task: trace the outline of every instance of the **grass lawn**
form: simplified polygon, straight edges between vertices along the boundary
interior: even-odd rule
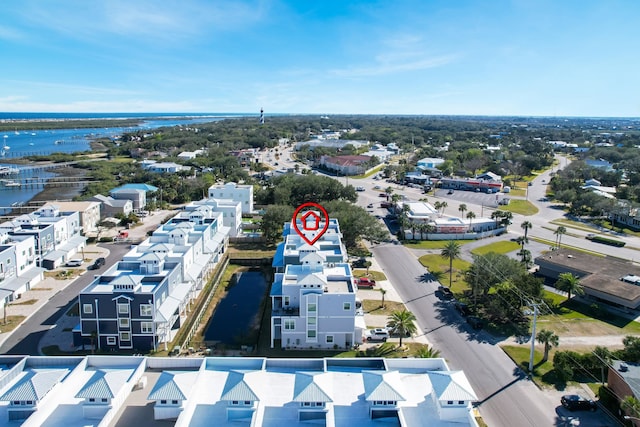
[[[354,269],[353,272],[353,276],[358,278],[363,277],[367,277],[376,281],[388,280],[385,274],[379,271],[369,270],[369,271],[368,275],[366,269]]]
[[[39,301],[36,299],[30,299],[28,300],[22,300],[19,302],[13,302],[9,305],[32,305]]]
[[[430,241],[426,239],[425,241],[415,242],[412,241],[403,243],[407,248],[416,249],[441,249],[445,247],[449,240],[434,240]],[[472,242],[477,240],[457,240],[455,241],[461,245]]]
[[[14,330],[25,318],[25,316],[14,316],[8,315],[6,318],[6,323],[0,321],[0,330],[3,334],[4,333]]]
[[[401,311],[405,308],[404,304],[400,302],[392,301],[385,300],[385,307],[382,309],[381,304],[382,294],[379,300],[374,300],[366,299],[362,301],[363,307],[363,311],[370,314],[377,315],[382,315],[387,316],[391,315],[395,311]]]
[[[553,350],[550,352],[548,361],[542,363],[543,351],[539,351],[536,347],[534,351],[533,375],[533,379],[537,384],[545,386],[555,386],[560,384],[553,371]],[[520,346],[505,345],[501,347],[510,358],[526,373],[529,371],[530,349],[530,345]]]
[[[471,251],[474,254],[479,255],[483,255],[492,252],[500,254],[505,254],[519,249],[521,247],[518,243],[511,241],[500,241],[476,248]]]
[[[508,211],[526,216],[534,215],[538,213],[538,208],[528,201],[519,199],[511,199],[510,204],[500,207],[500,210]]]
[[[419,262],[428,269],[430,274],[434,276],[436,280],[440,281],[444,285],[449,286],[449,260],[439,255],[434,254],[432,255],[425,255],[419,258]],[[453,270],[451,290],[458,293],[469,288],[464,279],[464,273],[472,264],[468,262],[460,259],[455,259],[453,262]]]
[[[640,323],[628,319],[595,307],[572,300],[567,302],[566,297],[545,290],[544,297],[552,309],[554,314],[545,314],[538,317],[538,327],[553,331],[559,336],[594,336],[615,335],[640,334]]]

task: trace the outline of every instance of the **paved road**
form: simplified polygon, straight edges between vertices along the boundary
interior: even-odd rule
[[[435,293],[439,283],[430,280],[426,270],[408,250],[402,246],[385,244],[372,248],[374,255],[409,310],[415,314],[419,326],[429,342],[443,354],[451,368],[463,370],[478,396],[478,407],[485,422],[491,427],[510,426],[558,426],[567,425],[568,415],[559,405],[557,398],[539,390],[493,341],[492,337],[485,332],[474,332],[447,302],[441,301]],[[580,426],[595,426],[610,425],[608,420],[601,415],[571,413],[573,417],[580,418]]]
[[[38,355],[38,344],[47,330],[53,327],[58,319],[77,301],[77,297],[81,290],[93,280],[94,276],[90,270],[88,273],[80,276],[66,288],[52,297],[49,302],[20,325],[5,341],[0,347],[0,354]],[[111,265],[120,260],[125,253],[129,250],[130,246],[125,244],[108,244],[110,253],[106,260],[106,265],[96,272],[104,271]]]

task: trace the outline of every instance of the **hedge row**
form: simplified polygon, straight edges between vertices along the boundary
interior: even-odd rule
[[[599,236],[595,236],[588,238],[591,240],[596,242],[605,244],[618,247],[622,247],[625,246],[626,242],[620,241]]]

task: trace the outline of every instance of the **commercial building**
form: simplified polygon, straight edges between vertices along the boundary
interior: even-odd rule
[[[126,356],[43,357],[0,355],[0,422],[27,427],[73,427],[118,425],[163,426],[170,422],[177,427],[232,426],[243,424],[259,427],[300,426],[317,424],[338,426],[353,425],[366,427],[384,424],[416,427],[477,426],[473,413],[472,403],[478,399],[463,371],[451,371],[444,359],[387,359],[383,358],[319,359],[219,358],[154,358]]]

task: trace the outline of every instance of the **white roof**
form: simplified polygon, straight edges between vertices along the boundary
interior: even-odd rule
[[[221,400],[226,401],[258,401],[260,400],[256,394],[248,384],[247,384],[245,376],[250,376],[252,372],[232,371],[228,374],[220,401]]]
[[[185,400],[188,398],[197,377],[198,372],[172,371],[164,371],[161,374],[153,388],[148,395],[148,400]]]
[[[39,401],[70,371],[68,369],[30,369],[23,372],[9,389],[0,396],[0,401],[28,401],[26,400]]]
[[[397,371],[386,372],[387,371],[366,371],[362,373],[365,391],[365,400],[370,401],[402,401],[406,400],[401,392],[403,388],[399,374]]]
[[[298,402],[331,402],[333,401],[325,390],[330,388],[330,377],[328,374],[320,372],[301,372],[296,374],[294,388],[293,401]]]
[[[133,373],[133,369],[98,369],[93,374],[89,381],[85,384],[75,396],[78,398],[93,398],[100,399],[105,398],[110,399],[114,398]]]
[[[429,372],[429,375],[438,399],[442,401],[474,401],[478,399],[468,380],[462,371],[450,371],[448,372]]]

